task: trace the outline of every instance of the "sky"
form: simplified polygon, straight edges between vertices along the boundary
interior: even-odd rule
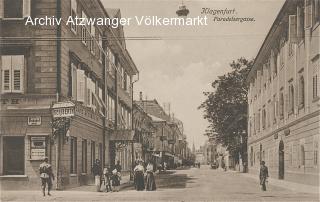
[[[137,100],[141,90],[144,99],[155,99],[161,104],[170,102],[170,112],[184,123],[184,131],[191,148],[194,141],[196,149],[206,141],[207,137],[203,135],[208,125],[207,120],[203,119],[203,111],[196,108],[206,99],[202,92],[214,90],[210,85],[218,76],[230,71],[229,63],[241,57],[253,59],[257,54],[270,28],[285,0],[184,0],[184,3],[190,11],[188,17],[203,17],[202,8],[219,9],[235,9],[235,15],[217,16],[221,17],[253,17],[255,22],[221,22],[213,21],[215,16],[208,14],[208,26],[157,26],[137,25],[133,23],[128,26],[124,26],[124,33],[126,37],[159,37],[164,40],[126,40],[126,46],[140,73],[138,82],[134,84],[134,96]],[[176,11],[182,0],[101,0],[106,8],[120,8],[122,17],[130,18],[145,16],[176,17]]]

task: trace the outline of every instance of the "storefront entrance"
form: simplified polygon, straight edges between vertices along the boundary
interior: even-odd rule
[[[25,145],[24,140],[24,136],[16,136],[14,137],[3,137],[3,163],[4,175],[24,175],[24,166],[25,162],[24,147]]]

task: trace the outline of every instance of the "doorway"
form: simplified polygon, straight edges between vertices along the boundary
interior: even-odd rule
[[[14,137],[3,137],[3,164],[4,174],[7,175],[24,175],[25,158],[24,151],[25,144],[24,141],[24,136],[16,136]]]
[[[279,144],[279,179],[284,179],[284,144],[282,140],[281,140]]]

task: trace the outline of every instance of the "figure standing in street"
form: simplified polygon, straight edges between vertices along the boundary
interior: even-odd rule
[[[117,172],[121,173],[122,169],[121,164],[120,166],[120,161],[118,160],[116,165],[115,166],[115,170],[116,168]]]
[[[46,193],[50,196],[51,196],[50,191],[52,187],[52,180],[54,180],[54,176],[52,171],[52,167],[48,162],[48,157],[46,157],[45,156],[44,161],[40,166],[39,168],[42,187],[43,196],[45,196],[45,192],[46,186],[47,185],[48,192]]]
[[[112,172],[111,180],[112,182],[112,190],[116,192],[118,192],[120,188],[120,173],[116,170],[118,169],[114,169]]]
[[[154,175],[154,167],[152,162],[149,162],[146,168],[146,174],[147,172],[146,181],[146,190],[148,191],[152,191],[156,190],[156,185]]]
[[[104,176],[104,180],[105,184],[106,192],[112,191],[111,184],[111,178],[112,174],[110,166],[108,165],[106,168],[105,167],[103,172]]]
[[[139,161],[139,164],[134,168],[135,180],[135,187],[137,191],[141,191],[145,189],[144,180],[144,169],[143,162],[141,161]]]
[[[269,167],[265,166],[265,162],[263,161],[261,161],[260,173],[259,178],[260,176],[260,183],[262,190],[262,191],[266,191],[266,186],[267,178],[269,177],[268,172],[268,168]]]
[[[100,190],[102,181],[101,182],[102,170],[101,164],[99,159],[96,159],[94,164],[92,168],[92,172],[95,178],[95,183],[97,192],[101,191]]]

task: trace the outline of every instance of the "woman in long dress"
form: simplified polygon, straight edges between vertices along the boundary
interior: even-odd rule
[[[134,168],[135,178],[135,187],[137,191],[141,191],[145,189],[144,180],[144,168],[142,164],[142,161],[139,161],[139,164]]]
[[[146,190],[148,191],[152,191],[156,190],[156,185],[154,175],[154,171],[153,164],[150,162],[149,162],[146,169],[147,176],[146,179]]]

